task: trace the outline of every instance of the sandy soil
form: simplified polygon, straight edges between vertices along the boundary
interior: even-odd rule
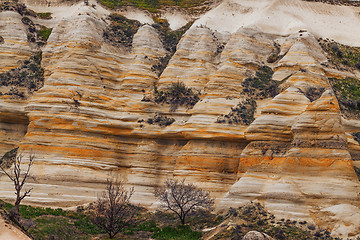
[[[318,37],[333,39],[338,42],[354,46],[360,46],[360,8],[354,7],[333,5],[314,2],[309,2],[298,0],[224,0],[220,5],[208,12],[193,25],[199,26],[203,25],[220,32],[228,32],[232,33],[242,27],[251,27],[267,33],[283,35],[288,35],[303,29],[307,30]]]
[[[5,221],[0,215],[0,240],[30,240],[30,238],[28,237],[18,229],[15,227],[5,222]]]
[[[310,2],[299,0],[224,0],[219,5],[205,14],[196,21],[193,27],[198,26],[205,26],[222,33],[232,33],[243,27],[251,27],[263,32],[280,35],[287,35],[292,34],[300,30],[306,30],[314,34],[316,37],[329,38],[341,43],[353,46],[360,46],[360,8],[358,7],[331,5],[318,2]],[[61,19],[80,14],[87,14],[104,19],[110,12],[102,7],[93,0],[89,0],[90,6],[85,6],[83,1],[66,5],[60,4],[54,4],[49,6],[44,4],[40,4],[40,0],[31,4],[28,0],[22,0],[32,9],[38,12],[45,12],[49,11],[53,13],[53,19],[47,22],[55,24]],[[186,24],[192,18],[179,12],[169,10],[161,15],[167,19],[172,29],[176,29]],[[131,19],[135,19],[142,23],[153,24],[152,16],[147,12],[137,9],[129,8],[121,14]],[[94,8],[90,7],[93,4],[97,6]]]

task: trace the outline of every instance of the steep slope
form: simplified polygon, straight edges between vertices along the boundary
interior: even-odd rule
[[[42,66],[45,70],[44,87],[23,97],[0,94],[0,153],[4,154],[16,146],[26,155],[31,151],[36,154],[36,161],[32,168],[34,178],[31,183],[34,189],[29,203],[68,207],[95,201],[98,192],[103,189],[107,178],[120,176],[127,184],[135,187],[134,201],[150,207],[155,201],[153,194],[154,188],[170,177],[185,178],[212,192],[219,209],[238,205],[253,200],[263,201],[267,208],[279,216],[305,219],[334,230],[334,234],[346,237],[360,233],[358,225],[342,221],[338,209],[359,212],[358,200],[359,184],[353,166],[360,147],[352,134],[360,131],[360,120],[342,116],[336,96],[329,81],[349,77],[359,79],[359,71],[346,72],[331,67],[316,37],[331,37],[341,42],[354,44],[359,41],[356,27],[350,33],[336,20],[346,21],[349,26],[360,23],[360,18],[355,15],[358,9],[298,1],[225,1],[196,21],[182,37],[173,56],[160,76],[155,68],[170,54],[158,25],[140,24],[134,36],[127,36],[118,41],[103,36],[116,29],[106,17],[110,12],[90,0],[90,6],[80,2],[70,6],[54,0],[49,8],[43,1],[28,3],[37,11],[53,11],[53,18],[49,20],[30,18],[37,24],[42,24],[53,28],[46,45],[40,48],[27,40],[28,31],[19,13],[6,11],[0,13],[0,33],[5,43],[0,44],[1,72],[6,72],[19,66],[35,52],[42,51]],[[190,92],[191,104],[185,105],[169,103],[166,98],[174,94],[174,90]],[[0,196],[9,199],[12,195],[12,185],[1,175]],[[336,226],[323,216],[336,217]],[[0,91],[4,93],[9,90],[9,86],[1,86]],[[285,16],[284,20],[275,24],[276,17]],[[323,21],[335,24],[320,27]],[[308,22],[311,15],[316,21]]]

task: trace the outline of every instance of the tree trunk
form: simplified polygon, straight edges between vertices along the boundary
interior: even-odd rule
[[[181,217],[180,219],[183,226],[185,223],[185,215],[181,216]]]

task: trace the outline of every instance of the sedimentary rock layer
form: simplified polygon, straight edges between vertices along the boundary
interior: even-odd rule
[[[155,201],[152,191],[169,177],[185,178],[210,191],[216,199],[218,208],[236,206],[250,200],[259,200],[279,216],[308,219],[326,227],[325,211],[340,219],[339,209],[358,211],[359,184],[352,164],[360,148],[352,134],[360,131],[359,120],[342,118],[338,103],[327,77],[340,78],[347,74],[327,67],[327,59],[313,34],[303,30],[286,36],[264,33],[255,28],[240,28],[232,33],[221,33],[205,26],[194,25],[184,34],[166,68],[159,76],[154,68],[167,54],[156,28],[148,24],[141,25],[128,47],[114,46],[102,37],[109,23],[102,15],[106,11],[99,6],[93,8],[79,3],[71,14],[48,21],[53,28],[46,46],[38,50],[27,41],[26,30],[19,14],[14,12],[0,12],[0,35],[4,37],[4,44],[0,44],[0,73],[19,66],[34,52],[42,50],[42,65],[45,70],[45,82],[42,88],[23,98],[0,94],[0,154],[19,146],[26,157],[29,152],[35,153],[36,159],[31,171],[35,178],[29,183],[35,189],[28,201],[37,204],[69,207],[94,201],[98,193],[103,190],[107,178],[122,178],[126,184],[136,187],[133,201],[150,207]],[[158,103],[154,100],[158,91],[166,92],[176,82],[182,82],[199,96],[199,101],[191,108]],[[217,121],[220,115],[227,116],[250,96],[254,96],[254,121],[249,125]],[[275,98],[257,89],[264,86],[256,82],[250,91],[244,81],[260,81],[259,71],[264,65],[275,71],[270,80],[274,87]],[[336,234],[344,236],[357,234],[359,225],[348,229],[348,221],[339,222],[339,226],[333,228]],[[2,175],[0,196],[7,198],[13,196],[11,184]],[[170,126],[158,125],[149,120],[159,115],[175,119]],[[2,86],[0,91],[8,90]]]

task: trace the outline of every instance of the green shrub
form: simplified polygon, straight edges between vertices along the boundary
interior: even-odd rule
[[[201,232],[194,231],[187,225],[183,225],[175,227],[169,226],[167,226],[159,230],[154,233],[153,238],[157,239],[166,240],[196,240],[201,238]]]
[[[230,112],[225,115],[221,115],[217,118],[216,123],[242,124],[247,125],[254,121],[254,116],[256,109],[257,105],[256,100],[271,97],[275,97],[279,92],[279,86],[283,81],[279,82],[272,80],[273,70],[269,67],[264,65],[264,66],[259,67],[254,76],[246,78],[241,84],[243,88],[242,93],[244,100],[240,101],[236,107],[232,108]]]
[[[339,68],[356,68],[360,69],[360,47],[353,47],[341,44],[334,41],[319,39],[320,46],[321,46],[323,50],[327,53],[327,57],[331,63],[338,67]]]
[[[34,207],[27,205],[21,205],[20,208],[20,216],[24,218],[35,218],[44,215],[61,216],[65,216],[68,214],[60,208],[55,209],[49,208]]]
[[[0,86],[6,86],[11,87],[9,91],[4,94],[11,95],[20,97],[24,98],[24,92],[19,91],[18,87],[26,87],[29,92],[37,91],[43,86],[44,82],[44,70],[41,66],[42,54],[41,50],[31,56],[29,60],[26,60],[22,66],[15,68],[3,73],[0,73]]]
[[[128,19],[125,17],[121,15],[117,14],[111,14],[109,17],[111,23],[110,25],[103,34],[104,39],[110,43],[115,46],[123,46],[129,49],[132,45],[133,37],[138,30],[140,26],[140,22],[133,20]]]
[[[278,88],[278,86],[279,82],[272,80],[272,78],[273,72],[271,68],[267,66],[262,66],[256,71],[255,76],[247,78],[242,82],[243,90],[244,93],[249,96],[262,99],[265,98],[270,97],[274,97],[279,93]]]
[[[357,79],[352,78],[348,78],[340,79],[330,78],[329,80],[331,84],[339,103],[341,111],[346,116],[350,118],[360,118],[360,81]]]
[[[320,98],[323,93],[325,90],[325,88],[323,87],[318,88],[314,87],[311,87],[307,89],[305,93],[304,93],[307,98],[312,102]]]
[[[0,12],[5,11],[11,11],[18,12],[20,15],[24,16],[24,15],[36,17],[36,13],[26,7],[25,4],[21,3],[20,3],[16,0],[10,0],[8,1],[1,1],[0,4]]]
[[[52,28],[48,28],[44,26],[42,26],[40,30],[39,29],[38,33],[42,40],[46,42],[48,39],[52,31]]]
[[[42,19],[51,19],[52,17],[51,18],[52,13],[50,12],[45,12],[43,13],[37,13],[37,16]]]
[[[217,123],[239,124],[249,125],[250,124],[254,121],[254,117],[255,111],[257,106],[256,101],[250,98],[247,98],[239,103],[236,107],[232,108],[229,114],[223,115],[223,114],[219,116],[216,122]]]
[[[176,120],[173,118],[169,118],[159,113],[156,113],[153,118],[148,118],[147,121],[148,124],[156,124],[162,127],[168,126],[172,124]]]
[[[176,51],[177,47],[177,45],[185,32],[190,28],[193,23],[192,21],[187,24],[181,28],[177,30],[171,30],[169,24],[166,19],[162,19],[158,17],[154,16],[153,19],[155,23],[151,26],[158,30],[159,36],[164,48],[166,49],[167,53],[164,57],[160,58],[158,63],[152,66],[152,71],[156,72],[159,77],[167,66],[169,61],[172,57]]]
[[[161,103],[170,104],[170,109],[171,111],[175,111],[179,106],[184,106],[188,108],[192,108],[200,99],[199,97],[199,93],[197,93],[193,90],[190,88],[186,87],[184,83],[182,82],[178,82],[171,84],[171,86],[166,90],[162,91],[158,91],[156,87],[154,89],[155,98],[154,99],[155,102],[160,104]]]

